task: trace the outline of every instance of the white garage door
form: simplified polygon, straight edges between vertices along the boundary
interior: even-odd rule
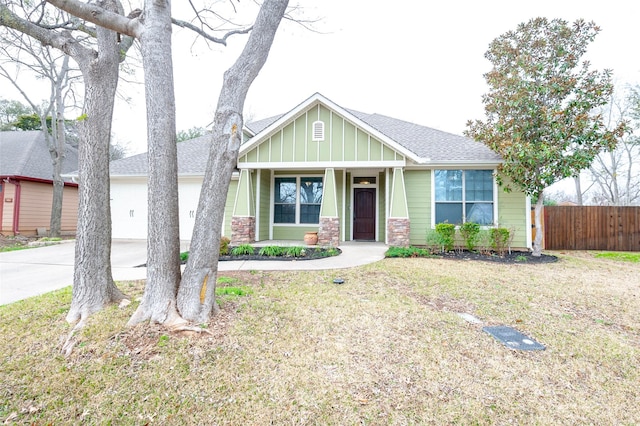
[[[195,216],[199,198],[202,181],[200,180],[191,180],[181,179],[179,182],[179,199],[180,231],[180,240],[191,240],[195,220]]]
[[[111,206],[112,228],[112,238],[119,239],[147,239],[147,188],[146,181],[142,182],[111,182]]]

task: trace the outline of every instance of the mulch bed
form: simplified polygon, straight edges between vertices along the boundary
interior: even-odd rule
[[[299,261],[321,259],[321,258],[330,257],[330,255],[327,255],[327,251],[325,248],[317,247],[305,247],[305,255],[300,257],[286,256],[265,256],[256,254],[250,255],[228,255],[219,257],[219,261],[244,261],[248,260],[271,261]],[[341,252],[341,249],[336,249],[338,252],[338,256]]]
[[[463,251],[453,251],[451,252],[434,254],[434,256],[445,259],[449,259],[467,261],[471,260],[478,261],[484,261],[509,264],[540,264],[553,263],[558,261],[557,256],[543,254],[539,257],[533,256],[531,252],[525,251],[512,251],[501,256],[497,254],[484,254],[475,252]]]

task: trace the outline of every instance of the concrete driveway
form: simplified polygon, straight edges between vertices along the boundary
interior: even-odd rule
[[[69,240],[55,245],[15,251],[0,253],[0,305],[6,304],[66,287],[72,285],[75,248],[75,241]],[[112,245],[112,273],[115,281],[146,278],[146,268],[137,268],[136,266],[146,263],[146,240],[113,240]]]
[[[35,296],[72,285],[75,247],[73,240],[50,246],[0,253],[0,305],[8,304],[16,301]],[[218,271],[257,270],[318,270],[347,268],[374,262],[383,259],[387,246],[381,243],[359,242],[345,242],[340,245],[342,252],[340,256],[315,260],[293,261],[225,261],[218,264]],[[146,263],[146,240],[112,240],[112,274],[115,281],[146,279],[147,273],[146,267],[137,267]],[[181,251],[188,251],[188,242],[181,242]]]

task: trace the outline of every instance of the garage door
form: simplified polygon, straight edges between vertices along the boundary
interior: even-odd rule
[[[112,182],[111,187],[111,206],[112,228],[112,238],[121,239],[147,239],[147,189],[146,182],[139,183],[121,182]]]

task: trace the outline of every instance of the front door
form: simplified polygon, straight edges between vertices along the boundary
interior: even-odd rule
[[[375,240],[376,206],[376,192],[375,188],[354,188],[354,195],[353,234],[353,240]]]

